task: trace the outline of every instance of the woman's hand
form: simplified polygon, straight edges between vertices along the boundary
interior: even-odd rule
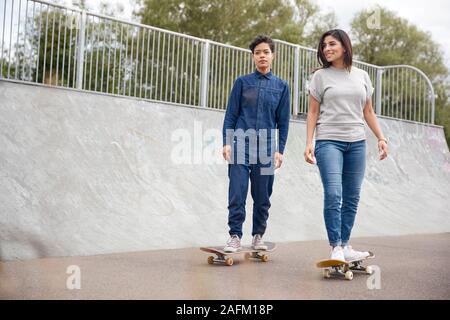
[[[379,156],[379,160],[384,160],[388,155],[388,148],[387,143],[383,140],[379,140],[378,143]]]
[[[274,156],[275,164],[275,169],[277,169],[281,167],[283,160],[283,154],[279,153],[280,152],[275,152]]]
[[[226,145],[223,147],[223,151],[222,154],[224,158],[227,162],[231,162],[231,145]]]
[[[307,144],[306,149],[305,147],[304,155],[305,161],[311,164],[315,164],[316,162],[316,160],[314,156],[314,147],[311,145],[313,144]]]
[[[387,141],[385,139],[381,129],[378,122],[377,117],[373,109],[371,99],[368,99],[364,108],[364,117],[367,124],[374,134],[378,139],[379,160],[383,160],[387,157],[388,153]]]

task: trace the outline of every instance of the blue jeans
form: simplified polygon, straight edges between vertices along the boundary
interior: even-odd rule
[[[363,181],[366,163],[366,141],[348,142],[329,140],[317,140],[315,147],[315,155],[320,173],[324,191],[324,216],[329,242],[331,246],[347,245],[349,240],[354,223],[360,196],[361,186]]]
[[[232,153],[233,163],[228,165],[229,186],[228,201],[228,207],[229,213],[228,217],[229,235],[237,235],[242,239],[242,226],[246,217],[246,202],[248,191],[249,181],[251,185],[251,194],[253,201],[253,216],[252,235],[259,234],[262,236],[265,232],[269,215],[269,210],[271,205],[270,198],[273,190],[274,176],[272,168],[273,162],[273,157],[270,158],[268,163],[260,161],[259,157],[250,157],[250,155],[258,154],[259,149],[249,151],[247,144],[242,163],[238,160],[238,156],[234,146],[232,148]],[[270,147],[267,152],[271,154]]]

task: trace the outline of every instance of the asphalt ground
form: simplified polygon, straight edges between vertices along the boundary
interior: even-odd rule
[[[314,241],[279,243],[277,249],[269,254],[269,262],[246,261],[243,255],[236,255],[232,266],[207,264],[209,254],[194,248],[147,251],[77,257],[56,257],[22,261],[12,261],[0,262],[0,299],[187,299],[192,300],[203,299],[340,299],[450,299],[450,233],[436,234],[356,238],[351,241],[354,249],[374,251],[376,258],[366,261],[365,265],[372,265],[375,271],[373,275],[355,272],[353,280],[349,281],[339,276],[324,280],[320,269],[315,267],[316,261],[329,257],[329,249],[326,241]]]

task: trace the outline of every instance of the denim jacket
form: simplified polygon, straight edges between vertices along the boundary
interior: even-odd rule
[[[272,129],[278,129],[278,136],[277,151],[283,153],[287,139],[289,126],[290,112],[290,98],[289,87],[287,83],[275,76],[270,72],[264,75],[256,70],[255,72],[237,78],[233,86],[229,99],[223,125],[223,145],[227,144],[231,145],[233,137],[230,133],[234,130],[241,129],[245,131],[252,129],[259,135],[261,129],[265,129],[268,134],[268,139],[275,138],[271,136]]]

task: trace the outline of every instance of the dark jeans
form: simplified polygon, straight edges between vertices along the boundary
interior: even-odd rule
[[[266,229],[266,222],[268,218],[271,204],[269,199],[272,193],[272,188],[274,180],[274,175],[261,174],[261,169],[266,166],[259,164],[229,164],[228,170],[229,180],[229,206],[228,204],[229,215],[228,224],[230,229],[229,232],[230,235],[237,235],[242,239],[242,225],[246,216],[245,208],[248,191],[249,179],[251,183],[251,193],[253,200],[253,224],[252,235],[258,234],[263,235]]]

